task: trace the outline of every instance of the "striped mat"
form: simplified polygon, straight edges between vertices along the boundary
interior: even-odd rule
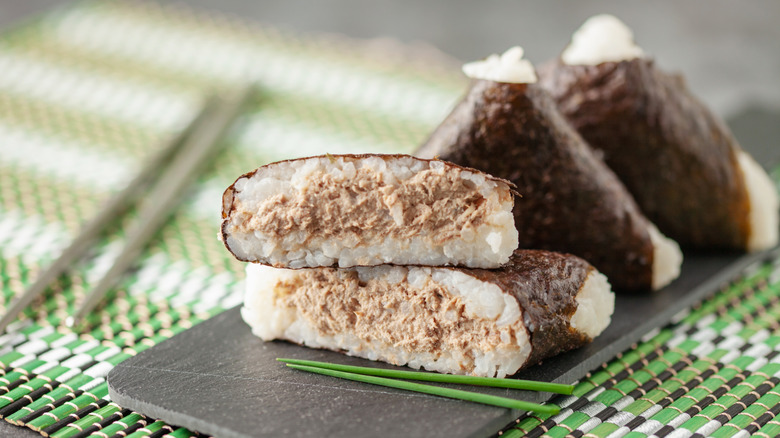
[[[357,42],[334,36],[303,36],[227,16],[137,1],[82,2],[36,17],[0,35],[0,312],[35,278],[111,195],[121,190],[149,157],[189,122],[207,95],[229,87],[238,80],[256,79],[262,86],[261,94],[228,134],[226,150],[193,188],[172,220],[162,228],[131,274],[125,277],[106,306],[88,317],[88,328],[77,333],[60,326],[95,279],[107,270],[124,241],[123,230],[137,218],[132,212],[105,237],[89,258],[52,286],[0,340],[0,419],[55,437],[190,437],[198,434],[122,408],[108,398],[105,377],[114,365],[240,302],[244,271],[216,239],[221,192],[239,175],[269,161],[318,153],[411,152],[446,114],[466,87],[456,67],[426,51],[385,42]],[[573,396],[554,399],[563,411],[554,417],[524,416],[499,434],[506,436],[746,436],[753,433],[768,437],[780,433],[780,393],[774,390],[780,374],[780,262],[773,260],[753,267],[709,299],[580,381]]]

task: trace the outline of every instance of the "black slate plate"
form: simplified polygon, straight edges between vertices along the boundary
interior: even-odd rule
[[[265,343],[252,335],[235,307],[116,366],[108,376],[111,399],[120,405],[176,425],[223,437],[278,436],[310,437],[335,436],[344,437],[371,436],[378,437],[421,436],[445,438],[489,436],[516,419],[520,412],[384,388],[290,370],[275,361],[275,357],[290,357],[374,366],[388,366],[327,351],[309,349],[282,342]],[[683,275],[670,286],[654,294],[618,296],[612,325],[590,345],[549,360],[520,374],[521,378],[571,383],[628,347],[653,329],[667,323],[675,314],[717,291],[721,285],[735,278],[746,268],[767,258],[768,253],[739,257],[731,255],[689,256],[683,266]],[[479,389],[484,392],[536,401],[546,400],[550,394],[491,389]]]
[[[237,309],[231,309],[116,366],[108,376],[111,399],[123,406],[166,422],[222,437],[287,436],[293,437],[356,436],[390,437],[419,436],[456,438],[490,436],[517,418],[520,412],[404,392],[285,369],[273,359],[281,356],[385,367],[389,366],[325,351],[311,350],[281,342],[265,343],[254,337],[239,317]],[[717,291],[720,286],[740,275],[747,267],[779,254],[777,249],[771,253],[746,256],[686,254],[681,277],[665,289],[651,295],[621,295],[617,298],[615,315],[609,328],[590,345],[549,360],[520,374],[522,378],[571,383],[625,349],[655,328],[665,325],[679,312]],[[730,121],[731,128],[744,147],[762,164],[775,163],[780,159],[780,150],[772,141],[779,136],[780,114],[752,107]],[[549,394],[467,387],[463,388],[539,402],[547,399]]]

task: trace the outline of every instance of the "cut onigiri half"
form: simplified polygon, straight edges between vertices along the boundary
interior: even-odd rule
[[[287,268],[372,266],[381,264],[478,267],[495,268],[507,262],[518,243],[518,233],[512,220],[513,196],[511,184],[481,172],[438,160],[425,160],[403,155],[328,155],[272,163],[242,176],[223,195],[222,239],[228,249],[240,260]]]
[[[614,296],[606,277],[582,259],[571,255],[536,250],[518,250],[507,265],[497,270],[393,266],[361,267],[345,269],[323,268],[300,270],[279,269],[260,265],[248,265],[245,304],[241,312],[254,334],[265,340],[283,339],[314,348],[325,348],[368,359],[447,373],[503,377],[551,356],[586,344],[608,327],[614,308]]]

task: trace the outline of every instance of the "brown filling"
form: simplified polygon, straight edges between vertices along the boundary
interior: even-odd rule
[[[479,208],[486,200],[476,189],[474,183],[460,178],[460,171],[449,171],[442,175],[430,170],[421,171],[405,182],[396,186],[386,184],[378,173],[371,169],[361,168],[353,179],[338,179],[327,173],[318,173],[311,176],[305,190],[290,197],[280,194],[265,200],[257,209],[236,200],[237,232],[250,232],[259,231],[264,234],[281,237],[295,231],[304,231],[309,240],[314,237],[343,239],[347,241],[373,243],[385,238],[407,239],[422,233],[434,235],[438,242],[443,242],[459,237],[461,229],[466,226],[477,227],[482,223],[484,213]],[[401,212],[402,219],[399,225],[394,218],[393,212]]]
[[[353,333],[363,341],[370,342],[375,340],[413,352],[431,353],[437,358],[442,352],[456,349],[473,358],[472,350],[489,351],[501,344],[500,333],[494,322],[470,318],[465,312],[465,305],[459,297],[450,295],[439,285],[429,280],[423,289],[413,289],[403,282],[395,285],[390,285],[384,280],[360,281],[356,271],[346,271],[339,275],[335,269],[318,269],[302,272],[291,282],[280,282],[276,288],[277,293],[276,300],[283,299],[283,306],[295,308],[321,335],[333,335],[346,332]],[[512,345],[518,343],[513,330],[509,330]],[[473,369],[472,365],[464,371]]]

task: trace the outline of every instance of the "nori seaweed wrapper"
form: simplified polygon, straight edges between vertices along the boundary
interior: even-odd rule
[[[568,252],[584,258],[607,276],[615,289],[624,291],[650,289],[652,282],[653,248],[648,231],[649,223],[616,175],[601,161],[558,111],[555,102],[539,84],[520,84],[475,80],[467,94],[416,153],[420,157],[434,157],[481,170],[514,183],[521,197],[516,198],[514,209],[515,223],[520,235],[520,247]]]
[[[667,74],[659,70],[651,59],[637,58],[629,61],[607,62],[596,65],[566,65],[559,60],[548,64],[539,70],[540,84],[550,91],[562,113],[595,150],[603,151],[605,161],[620,178],[633,195],[643,211],[663,233],[686,247],[697,248],[746,249],[749,231],[749,200],[742,173],[737,162],[737,152],[740,148],[724,123],[691,94],[681,76]]]
[[[472,269],[464,269],[460,271],[479,280],[496,284],[505,292],[516,298],[523,313],[523,321],[530,338],[532,347],[531,354],[522,368],[526,368],[539,362],[544,359],[582,346],[592,341],[588,336],[571,327],[570,321],[577,309],[576,297],[593,267],[583,259],[567,254],[536,250],[516,250],[507,265],[498,270]]]

